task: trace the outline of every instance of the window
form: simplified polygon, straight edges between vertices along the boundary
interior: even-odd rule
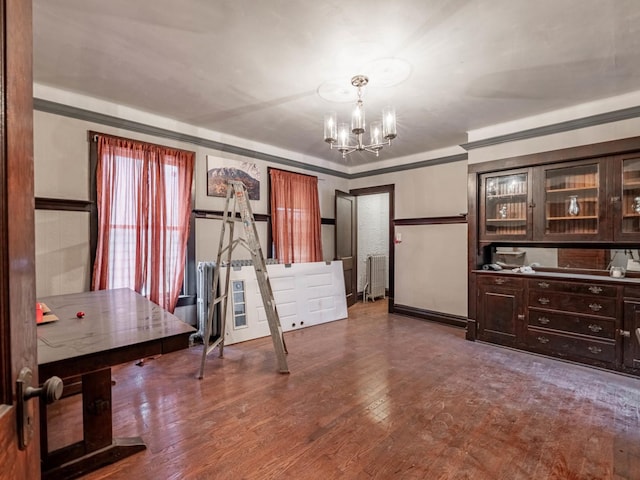
[[[248,328],[247,322],[246,311],[245,294],[244,281],[237,280],[232,282],[233,294],[233,301],[234,329],[243,328]]]
[[[191,189],[195,153],[104,135],[97,135],[97,172],[98,240],[93,278],[93,289],[132,288],[169,311],[173,311],[182,288],[191,208]]]
[[[272,231],[273,242],[276,258],[283,263],[315,262],[322,261],[321,228],[321,221],[318,194],[318,177],[288,172],[275,169],[269,169]]]

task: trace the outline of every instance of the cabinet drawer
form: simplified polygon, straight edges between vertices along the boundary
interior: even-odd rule
[[[579,313],[583,313],[607,317],[615,317],[616,309],[616,298],[601,298],[592,296],[576,295],[536,290],[529,290],[528,306],[533,307]]]
[[[495,275],[478,275],[477,280],[478,286],[492,286],[490,285],[509,287],[515,288],[524,289],[524,279],[513,276],[501,274],[497,274]]]
[[[592,283],[579,283],[552,281],[544,279],[531,279],[527,281],[529,289],[533,290],[537,290],[557,292],[562,292],[586,295],[592,295],[600,297],[616,297],[617,295],[618,287],[611,285]]]
[[[527,332],[527,345],[530,349],[538,352],[568,359],[581,361],[588,360],[593,363],[612,366],[615,364],[616,352],[615,343],[581,338],[551,332],[542,330],[529,328]]]
[[[605,339],[615,340],[615,332],[616,326],[614,319],[596,318],[585,317],[566,314],[561,314],[540,310],[530,309],[528,317],[528,326],[562,331]]]
[[[624,287],[624,295],[625,297],[636,298],[640,298],[640,286],[635,286],[637,285],[630,286],[628,285]]]

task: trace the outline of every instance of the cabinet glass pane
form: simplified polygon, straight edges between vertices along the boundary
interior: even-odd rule
[[[545,233],[550,234],[594,234],[598,233],[599,214],[598,209],[599,170],[597,164],[545,170]]]
[[[504,236],[515,235],[522,235],[527,233],[527,173],[510,175],[486,177],[485,200],[485,230],[487,234]]]
[[[623,185],[622,210],[622,231],[625,233],[640,233],[640,158],[637,159],[632,159],[624,160],[623,167],[623,177],[622,181]]]

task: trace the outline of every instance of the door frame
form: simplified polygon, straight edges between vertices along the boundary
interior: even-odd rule
[[[342,261],[345,286],[346,303],[348,308],[354,305],[357,301],[358,294],[357,289],[357,262],[358,258],[357,243],[357,198],[352,194],[336,189],[334,200],[335,221],[334,232],[334,259]],[[348,219],[350,227],[349,234],[349,255],[345,256],[341,255],[344,244],[340,241],[338,233],[341,225],[340,219],[343,218],[338,207],[340,199],[350,202],[350,210],[348,215]]]
[[[0,378],[2,385],[0,392],[0,480],[40,479],[39,403],[37,398],[24,403],[33,434],[24,450],[19,448],[16,404],[17,388],[16,381],[22,369],[27,366],[32,372],[31,387],[38,383],[35,305],[35,247],[34,200],[33,125],[32,46],[32,0],[2,0],[0,4],[0,119],[0,286]]]
[[[389,278],[388,309],[388,313],[394,313],[395,309],[394,295],[395,289],[395,207],[395,184],[382,185],[355,189],[350,189],[349,193],[355,197],[376,194],[388,193],[389,209],[389,253],[388,274]]]

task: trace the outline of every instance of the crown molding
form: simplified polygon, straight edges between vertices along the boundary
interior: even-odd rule
[[[527,139],[569,131],[640,117],[640,106],[636,106],[627,108],[566,121],[506,134],[466,143],[459,145],[467,151],[474,149],[510,142]]]
[[[34,110],[58,115],[135,132],[201,146],[207,148],[265,161],[274,164],[282,165],[337,177],[349,180],[371,176],[390,173],[463,160],[467,159],[467,153],[416,162],[352,174],[301,162],[240,147],[162,128],[84,109],[34,97],[33,102]]]

